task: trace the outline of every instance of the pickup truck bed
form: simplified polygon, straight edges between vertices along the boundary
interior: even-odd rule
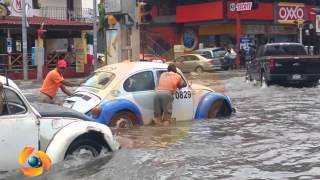
[[[270,44],[267,44],[260,47],[257,52],[256,58],[248,63],[247,72],[247,78],[251,80],[255,80],[259,81],[268,85],[275,83],[291,83],[300,84],[313,85],[318,83],[320,78],[320,56],[308,56],[302,44],[294,43],[274,43]]]
[[[269,76],[269,81],[292,81],[290,82],[297,81],[303,81],[314,82],[319,80],[320,76],[320,56],[292,56],[274,57],[270,56],[269,58],[273,60],[273,64],[270,69]]]

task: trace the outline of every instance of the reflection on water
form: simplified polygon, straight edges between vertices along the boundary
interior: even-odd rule
[[[177,143],[181,140],[187,136],[190,128],[190,122],[175,122],[168,126],[151,126],[137,127],[133,129],[127,130],[129,129],[119,129],[114,131],[115,137],[123,147],[128,148],[149,148],[153,149],[164,148]]]
[[[124,147],[111,156],[107,155],[102,156],[98,160],[84,163],[80,160],[74,165],[66,167],[63,163],[56,166],[39,179],[119,179],[219,179],[236,180],[259,179],[295,179],[299,180],[314,179],[320,179],[320,97],[319,88],[291,88],[276,86],[265,88],[259,88],[244,82],[244,77],[230,76],[223,72],[220,79],[209,85],[216,90],[230,95],[237,109],[237,113],[230,118],[178,123],[168,127],[153,127],[149,126],[137,128],[130,130],[121,130],[117,132],[117,137]],[[212,74],[203,74],[201,79],[210,79]],[[14,176],[10,179],[18,179],[23,177]],[[194,78],[193,83],[198,83]]]

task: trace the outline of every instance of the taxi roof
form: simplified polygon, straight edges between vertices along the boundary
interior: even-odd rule
[[[120,73],[128,73],[145,70],[154,69],[166,69],[168,66],[169,65],[164,63],[150,62],[143,62],[137,61],[139,62],[123,62],[110,65],[100,68],[96,71],[109,71],[115,73],[115,74]]]

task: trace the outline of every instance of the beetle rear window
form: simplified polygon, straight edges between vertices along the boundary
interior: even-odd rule
[[[114,73],[102,71],[99,71],[94,73],[81,85],[84,86],[91,87],[101,89],[103,89],[107,87],[115,77]]]

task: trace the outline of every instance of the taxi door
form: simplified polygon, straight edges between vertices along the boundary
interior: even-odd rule
[[[25,100],[12,88],[4,86],[4,90],[1,94],[0,102],[3,107],[0,113],[0,152],[0,172],[9,170],[19,168],[18,159],[21,152],[25,146],[33,147],[36,151],[38,148],[39,132],[38,123],[36,117],[33,113],[24,102]]]
[[[190,88],[191,87],[188,87],[187,83],[184,77],[182,76],[181,76],[184,82],[184,87],[177,91],[174,95],[173,107],[172,112],[172,119],[177,121],[181,121],[190,120],[193,118],[193,110],[194,112],[192,92]],[[157,84],[158,84],[161,73],[166,72],[166,70],[157,70]]]

